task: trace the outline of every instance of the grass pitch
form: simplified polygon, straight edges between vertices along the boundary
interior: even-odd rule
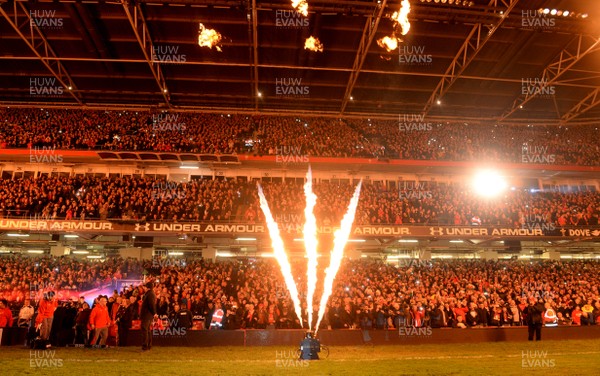
[[[162,375],[343,375],[516,375],[600,375],[600,339],[579,341],[510,342],[433,345],[330,347],[329,358],[316,361],[300,361],[296,359],[296,349],[292,347],[217,347],[207,348],[155,347],[150,351],[142,353],[139,348],[84,349],[80,348],[55,348],[43,351],[36,351],[18,347],[0,347],[0,374],[8,376],[17,375],[63,375],[76,376],[99,375]]]

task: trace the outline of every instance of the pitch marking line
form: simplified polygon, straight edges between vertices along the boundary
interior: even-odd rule
[[[204,360],[198,359],[181,360],[171,359],[110,359],[90,359],[68,358],[62,360],[69,362],[109,363],[128,362],[142,362],[165,363],[208,363],[219,363],[223,362],[234,363],[242,363],[253,362],[258,363],[271,362],[275,360],[258,360],[254,359],[240,360],[233,359],[233,360],[226,359],[220,360],[208,359]],[[498,354],[484,354],[486,355],[458,356],[423,356],[401,357],[390,359],[374,359],[379,361],[392,360],[437,360],[460,359],[472,359],[499,358]],[[586,352],[554,353],[548,353],[548,356],[560,356],[581,355],[600,354],[600,351],[590,351]],[[329,359],[329,361],[339,362],[354,361],[375,361],[372,359]],[[518,358],[523,355],[512,354],[508,354],[503,356],[509,358]]]

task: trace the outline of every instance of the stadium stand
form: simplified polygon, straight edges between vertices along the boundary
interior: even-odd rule
[[[344,261],[335,285],[322,328],[339,329],[396,329],[400,326],[415,327],[451,327],[456,328],[524,325],[528,302],[531,298],[542,301],[557,314],[550,324],[567,325],[595,325],[600,323],[599,263],[595,261],[548,261],[542,262],[463,260],[440,260],[404,265],[392,265],[379,261],[364,260]],[[56,258],[33,259],[13,257],[0,259],[2,278],[0,285],[1,298],[6,299],[17,318],[25,298],[40,299],[41,292],[73,290],[79,292],[116,280],[139,277],[149,273],[156,282],[159,313],[166,318],[173,314],[176,305],[191,312],[194,317],[211,320],[217,302],[223,305],[225,313],[224,329],[285,329],[300,328],[300,322],[295,313],[282,277],[274,261],[254,260],[212,263],[200,260],[162,267],[151,261],[112,259],[103,263]],[[109,296],[109,312],[117,297],[134,302],[139,300],[138,286],[129,285]],[[305,290],[305,263],[295,262],[292,270],[299,280],[300,292]],[[302,320],[307,321],[305,305]],[[98,296],[86,296],[92,302]]]
[[[276,155],[288,150],[298,155],[341,158],[345,157],[382,158],[413,160],[475,161],[598,166],[600,147],[596,141],[598,130],[597,125],[580,125],[555,127],[543,126],[522,126],[456,123],[438,124],[428,123],[429,131],[412,130],[410,122],[377,120],[347,120],[313,117],[253,116],[225,114],[110,111],[5,108],[0,110],[0,147],[5,148],[41,148],[128,151],[149,151],[233,154]]]

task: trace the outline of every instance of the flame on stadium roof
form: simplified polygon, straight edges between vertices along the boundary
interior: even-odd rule
[[[201,22],[199,25],[199,29],[198,42],[199,46],[204,47],[212,48],[214,46],[217,51],[222,52],[222,49],[217,45],[221,42],[222,36],[220,33],[213,29],[207,29]]]
[[[324,48],[323,44],[321,43],[319,39],[312,36],[308,37],[305,42],[304,48],[315,52],[323,52]]]
[[[308,4],[306,0],[292,0],[291,2],[294,9],[301,14],[306,17],[308,14]]]
[[[405,35],[409,32],[411,24],[408,19],[408,15],[410,12],[410,4],[409,0],[403,0],[401,4],[401,8],[398,12],[394,12],[391,18],[394,22],[394,31],[391,36],[386,36],[376,41],[380,47],[385,48],[389,52],[397,49],[398,43],[403,41],[397,36],[398,28],[400,28],[399,32],[401,35]]]

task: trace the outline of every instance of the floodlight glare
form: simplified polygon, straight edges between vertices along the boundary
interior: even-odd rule
[[[473,180],[473,188],[476,193],[481,196],[490,198],[497,196],[503,192],[508,186],[506,181],[498,172],[490,170],[479,171],[474,177]]]

